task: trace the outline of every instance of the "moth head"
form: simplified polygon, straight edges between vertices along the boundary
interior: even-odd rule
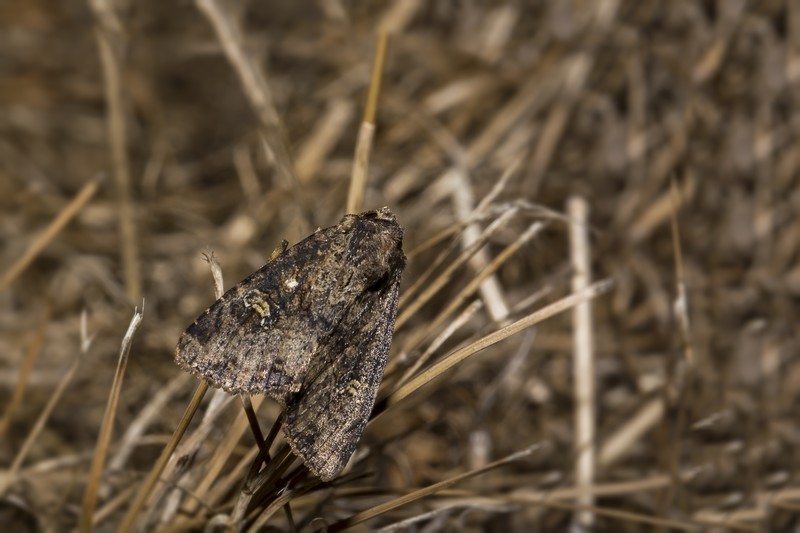
[[[375,259],[373,267],[368,273],[368,287],[372,290],[377,287],[381,287],[390,281],[394,274],[402,271],[405,265],[405,257],[402,250],[402,240],[403,236],[402,229],[395,224],[388,230],[376,231],[372,237],[371,256]]]
[[[382,207],[376,210],[365,211],[359,214],[346,214],[340,223],[340,225],[351,228],[360,221],[381,222],[391,226],[397,226],[397,218],[388,207]]]
[[[381,220],[396,224],[397,222],[396,216],[392,213],[388,207],[384,206],[376,210],[363,213],[362,216],[369,218],[374,218],[377,220]]]
[[[339,225],[339,230],[350,235],[352,246],[351,250],[358,256],[369,259],[361,263],[359,275],[365,289],[372,291],[381,290],[398,273],[402,271],[405,265],[405,258],[402,251],[403,229],[397,222],[395,215],[386,207],[375,210],[367,211],[357,215],[351,214],[345,215]]]

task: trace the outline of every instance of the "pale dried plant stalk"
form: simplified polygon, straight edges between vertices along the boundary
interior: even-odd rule
[[[582,492],[578,500],[579,505],[589,508],[594,505],[594,499],[589,489],[594,481],[595,459],[595,420],[596,416],[595,395],[595,379],[591,301],[586,300],[573,306],[573,329],[574,351],[573,359],[574,393],[576,409],[575,420],[576,484]],[[582,197],[571,197],[567,205],[567,213],[571,220],[570,227],[570,247],[573,270],[572,289],[576,293],[588,287],[591,281],[591,265],[588,220],[589,205]],[[582,511],[575,517],[581,528],[591,528],[595,522],[592,512]]]

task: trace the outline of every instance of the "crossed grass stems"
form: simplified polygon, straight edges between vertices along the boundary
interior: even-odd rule
[[[536,221],[462,289],[451,302],[423,332],[403,345],[398,356],[390,360],[371,420],[387,416],[404,405],[404,400],[457,365],[486,348],[563,311],[606,292],[611,284],[607,281],[600,282],[545,307],[449,353],[432,364],[425,366],[439,348],[481,307],[480,300],[474,300],[436,336],[437,328],[478,291],[481,282],[491,275],[524,244],[540,231],[544,224]],[[245,416],[235,422],[229,443],[235,443],[245,425],[251,429],[257,444],[255,458],[248,454],[243,460],[253,461],[247,471],[242,489],[229,516],[230,522],[255,530],[264,525],[278,510],[283,509],[290,524],[295,524],[288,504],[291,500],[323,488],[344,486],[363,474],[351,473],[325,485],[308,476],[308,471],[301,465],[289,471],[296,459],[291,453],[288,444],[282,443],[272,457],[269,452],[279,431],[281,420],[280,415],[264,438],[252,403],[248,397],[240,396]],[[474,243],[457,254],[443,271],[435,273],[447,257],[457,251],[460,224],[440,233],[408,254],[410,258],[448,238],[452,241],[419,279],[431,281],[413,284],[405,294],[397,325],[399,330],[412,315],[407,310],[417,310],[442,289],[458,270],[486,244],[496,232],[517,215],[542,215],[542,210],[531,206],[487,204],[485,212],[476,212],[474,220],[495,217]],[[122,530],[142,522],[139,512],[146,501],[153,502],[170,486],[177,486],[177,479],[156,489],[156,482],[170,473],[164,471],[207,390],[207,385],[201,381],[173,436],[138,493],[126,516],[134,519],[129,523],[123,519]],[[354,525],[433,493],[442,491],[454,484],[530,455],[537,446],[532,447],[469,472],[405,495],[328,526],[334,530]],[[202,492],[210,488],[213,475],[219,472],[220,462],[209,466],[209,473],[190,494],[191,503],[185,511],[192,511],[202,504]],[[201,441],[196,439],[175,454],[171,463],[187,462],[196,452]],[[212,253],[207,256],[215,282],[215,290],[218,297],[223,293],[220,267]],[[420,345],[427,341],[429,345],[412,364],[400,364],[402,360],[412,360],[408,355],[419,351]],[[213,401],[202,423],[210,425],[221,408],[213,409]],[[144,523],[148,523],[147,515],[154,511],[155,505],[144,511]],[[206,517],[198,517],[188,523],[203,524]],[[537,298],[524,302],[522,307],[532,305]],[[225,442],[220,449],[229,449]],[[242,468],[238,466],[233,470],[239,472]],[[413,300],[410,295],[419,293]]]

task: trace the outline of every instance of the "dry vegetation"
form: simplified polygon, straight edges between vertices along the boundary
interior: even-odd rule
[[[328,527],[442,530],[564,530],[572,524],[604,531],[726,529],[785,531],[800,525],[798,472],[800,369],[797,320],[800,315],[800,113],[800,9],[795,2],[729,0],[474,2],[403,0],[368,2],[5,0],[0,8],[0,521],[7,531],[67,531],[92,522],[97,531],[116,531],[124,524],[160,531],[271,527],[307,531]],[[321,485],[290,457],[281,463],[281,436],[265,473],[249,472],[258,451],[239,400],[210,390],[163,473],[153,469],[198,386],[171,361],[178,334],[215,298],[205,251],[213,249],[228,287],[263,264],[283,238],[295,243],[315,228],[337,223],[348,203],[355,147],[366,104],[379,28],[390,32],[363,199],[364,209],[389,205],[406,229],[403,299],[378,416],[368,428],[353,462],[339,481]],[[117,357],[135,305],[145,310],[119,371]],[[265,434],[279,414],[274,402],[252,399]],[[147,476],[161,476],[147,499],[142,489]],[[582,284],[613,279],[612,288],[581,289]],[[581,198],[588,209],[587,223],[580,223]],[[592,273],[579,266],[586,252]]]

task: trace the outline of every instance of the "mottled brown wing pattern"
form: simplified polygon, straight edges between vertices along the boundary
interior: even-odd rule
[[[318,335],[307,335],[301,339],[288,333],[289,328],[303,328],[303,305],[315,295],[305,296],[296,290],[309,274],[299,263],[317,248],[343,246],[346,237],[332,228],[317,232],[280,255],[228,291],[194,322],[181,336],[176,352],[176,361],[183,367],[193,372],[213,385],[235,393],[265,393],[284,403],[286,393],[299,390],[308,358],[296,357],[285,360],[284,354],[316,349]],[[329,259],[321,259],[321,263],[331,263]],[[293,279],[298,283],[286,283]]]
[[[333,478],[349,460],[371,411],[388,354],[397,307],[399,284],[405,261],[402,251],[402,229],[387,208],[355,215],[346,215],[338,225],[318,231],[290,248],[224,294],[181,335],[176,351],[176,362],[213,385],[235,393],[264,393],[283,404],[287,412],[286,434],[295,451],[323,480]]]
[[[396,313],[384,312],[388,309],[396,309],[399,291],[400,270],[396,270],[390,278],[376,287],[359,295],[354,304],[346,310],[340,322],[329,337],[323,341],[324,351],[338,354],[333,365],[320,358],[313,359],[308,369],[308,376],[299,392],[290,396],[286,410],[286,434],[293,449],[316,475],[325,481],[332,479],[344,468],[355,449],[373,408],[390,348]]]

